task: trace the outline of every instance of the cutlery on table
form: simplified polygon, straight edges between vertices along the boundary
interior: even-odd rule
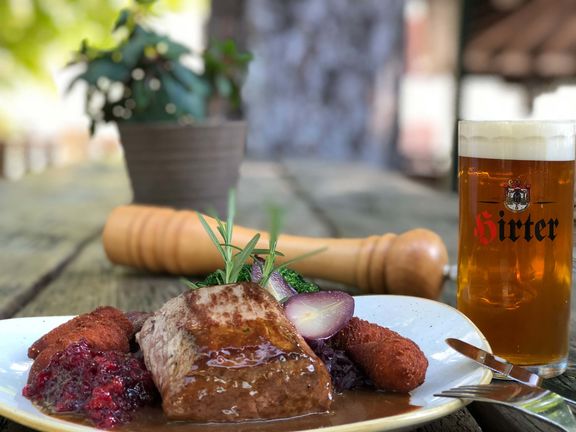
[[[514,365],[501,358],[461,340],[452,338],[446,339],[447,344],[461,354],[503,376],[519,382],[494,383],[482,385],[466,385],[450,389],[434,395],[445,397],[461,398],[484,402],[496,403],[513,407],[562,428],[568,431],[576,431],[576,419],[570,408],[576,407],[576,402],[562,396],[552,391],[542,388],[544,381],[541,377],[520,366]]]
[[[506,378],[512,379],[526,385],[534,387],[544,388],[551,391],[555,389],[549,388],[543,378],[523,367],[509,363],[507,361],[484,350],[459,339],[451,338],[447,338],[446,343],[452,348],[461,354],[490,369],[500,375]],[[561,394],[559,396],[563,398],[572,408],[576,408],[576,401]]]
[[[443,391],[435,396],[458,398],[504,405],[516,408],[523,412],[541,419],[569,432],[576,431],[576,420],[572,412],[562,397],[554,392],[537,387],[532,387],[518,383],[511,382],[507,383],[496,383],[480,385],[466,385]]]

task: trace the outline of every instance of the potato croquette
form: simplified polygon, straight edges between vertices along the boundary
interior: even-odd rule
[[[84,338],[92,349],[103,351],[117,351],[130,352],[130,339],[133,333],[132,325],[123,312],[113,307],[100,307],[89,313],[80,315],[50,331],[32,344],[28,350],[28,356],[35,360],[29,375],[29,381],[48,364],[53,354],[63,350],[70,344]]]
[[[416,343],[387,328],[353,317],[347,326],[334,337],[334,342],[337,348],[344,350],[363,370],[377,388],[386,391],[406,393],[421,385],[424,381],[428,365],[428,361]]]

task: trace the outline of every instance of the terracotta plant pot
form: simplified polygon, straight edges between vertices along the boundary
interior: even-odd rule
[[[239,175],[239,169],[245,150],[246,123],[242,121],[226,121],[183,126],[171,124],[119,124],[120,137],[124,150],[126,164],[132,186],[134,203],[192,209],[209,213],[215,209],[220,217],[226,217],[227,197],[229,189],[236,186]]]

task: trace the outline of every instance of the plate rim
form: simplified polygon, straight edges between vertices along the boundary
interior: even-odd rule
[[[409,412],[375,419],[365,420],[340,425],[328,426],[318,429],[298,429],[297,432],[316,432],[320,430],[328,432],[367,432],[390,431],[424,424],[446,416],[468,405],[472,401],[457,399],[452,399],[441,405],[426,408],[425,406]],[[35,428],[44,432],[75,432],[82,431],[91,432],[101,430],[94,427],[78,424],[45,414],[40,409],[37,416],[32,416],[27,412],[16,407],[12,408],[4,404],[0,404],[0,415],[5,417],[22,425]],[[366,299],[373,298],[392,298],[396,300],[407,300],[418,303],[422,302],[445,308],[451,313],[455,312],[471,326],[483,342],[487,351],[492,352],[492,349],[487,339],[475,324],[459,310],[445,303],[435,300],[403,295],[377,294],[354,296],[355,299],[359,297]],[[71,319],[76,315],[59,315],[53,316],[19,317],[0,320],[0,324],[10,321],[33,321],[41,319],[62,320],[62,322]],[[488,384],[492,379],[493,375],[490,370],[479,365],[478,368],[483,371],[478,384]]]

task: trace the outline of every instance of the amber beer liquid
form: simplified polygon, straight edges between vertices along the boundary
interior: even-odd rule
[[[459,122],[459,175],[460,215],[457,306],[483,331],[495,353],[513,363],[524,365],[545,377],[557,376],[564,371],[567,363],[570,319],[570,297],[572,281],[572,253],[575,149],[573,122]]]

